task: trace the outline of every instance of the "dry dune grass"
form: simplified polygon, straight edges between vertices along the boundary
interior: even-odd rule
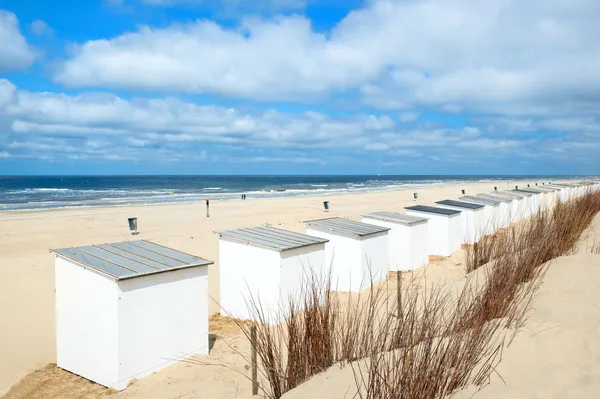
[[[102,398],[115,392],[114,391],[57,367],[56,364],[50,364],[32,373],[11,388],[11,389],[2,399],[95,399]]]
[[[290,315],[282,324],[274,326],[266,322],[270,319],[257,300],[249,299],[249,308],[256,321],[257,339],[256,349],[259,357],[260,387],[266,397],[275,399],[317,374],[335,365],[342,367],[349,365],[352,369],[356,385],[356,396],[362,399],[420,399],[443,398],[469,385],[482,387],[487,384],[502,356],[502,352],[526,321],[533,299],[541,284],[548,262],[571,251],[600,208],[600,193],[590,193],[566,203],[558,201],[551,210],[541,211],[519,224],[496,235],[484,237],[480,242],[467,248],[467,270],[472,272],[487,263],[482,272],[470,273],[463,287],[454,292],[441,285],[430,286],[420,281],[403,282],[404,278],[396,279],[396,290],[378,285],[344,302],[327,291],[328,284],[312,278],[304,287],[301,299],[289,300],[280,311]],[[239,327],[250,337],[250,326],[239,323]]]

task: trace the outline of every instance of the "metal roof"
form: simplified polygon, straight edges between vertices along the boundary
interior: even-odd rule
[[[432,206],[417,205],[415,206],[405,207],[406,210],[410,210],[422,212],[427,213],[431,213],[444,215],[448,216],[451,215],[458,214],[462,211],[443,208]]]
[[[558,189],[552,187],[546,186],[536,186],[535,188],[541,191],[546,192],[554,192],[558,190]]]
[[[496,199],[478,197],[476,196],[461,196],[463,197],[459,197],[459,199],[469,202],[486,205],[493,206],[495,206],[501,203],[501,201]]]
[[[413,216],[394,212],[380,211],[362,214],[363,217],[371,218],[384,221],[388,221],[402,224],[407,225],[419,224],[425,222],[427,222],[427,218]]]
[[[518,190],[520,189],[513,189],[515,190],[510,190],[505,192],[506,194],[516,196],[522,198],[529,197],[533,195],[532,193],[524,192]]]
[[[527,187],[529,188],[521,188],[514,191],[527,193],[534,194],[541,194],[545,192],[545,191],[537,189],[538,188]]]
[[[473,210],[476,209],[480,209],[484,207],[484,205],[466,202],[453,200],[444,200],[440,201],[437,201],[436,204],[451,206],[461,208]]]
[[[477,197],[490,198],[496,200],[498,200],[504,202],[512,202],[515,198],[515,197],[503,195],[496,192],[492,192],[494,193],[483,193],[477,194]]]
[[[351,235],[361,237],[388,231],[391,230],[388,228],[349,220],[335,217],[332,218],[310,221],[306,223],[307,226],[321,231]]]
[[[303,234],[280,229],[268,226],[257,227],[220,231],[214,231],[222,237],[225,237],[252,245],[263,247],[280,251],[284,251],[308,246],[328,242],[328,240]]]
[[[213,264],[213,262],[208,260],[144,240],[131,241],[66,248],[54,249],[50,251],[65,259],[75,262],[98,272],[117,281],[153,274],[193,267],[203,266]]]
[[[522,199],[527,197],[528,196],[517,193],[509,191],[504,191],[500,193],[500,194],[510,198],[517,199]]]

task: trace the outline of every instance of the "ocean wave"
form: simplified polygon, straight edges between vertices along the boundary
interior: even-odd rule
[[[220,187],[208,187],[204,188],[204,190],[222,190],[222,188]]]

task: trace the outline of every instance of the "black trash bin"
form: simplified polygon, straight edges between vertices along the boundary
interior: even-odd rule
[[[137,234],[137,217],[131,217],[133,218],[128,218],[128,220],[129,228],[132,233],[133,234]]]
[[[323,203],[325,211],[328,211],[329,209],[329,201],[324,201]]]

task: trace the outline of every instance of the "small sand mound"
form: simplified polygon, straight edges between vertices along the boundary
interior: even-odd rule
[[[440,262],[442,262],[448,259],[448,257],[435,255],[429,255],[429,263]]]
[[[97,399],[116,392],[107,388],[64,370],[57,367],[56,364],[48,364],[48,365],[30,374],[14,385],[6,395],[1,399]]]

